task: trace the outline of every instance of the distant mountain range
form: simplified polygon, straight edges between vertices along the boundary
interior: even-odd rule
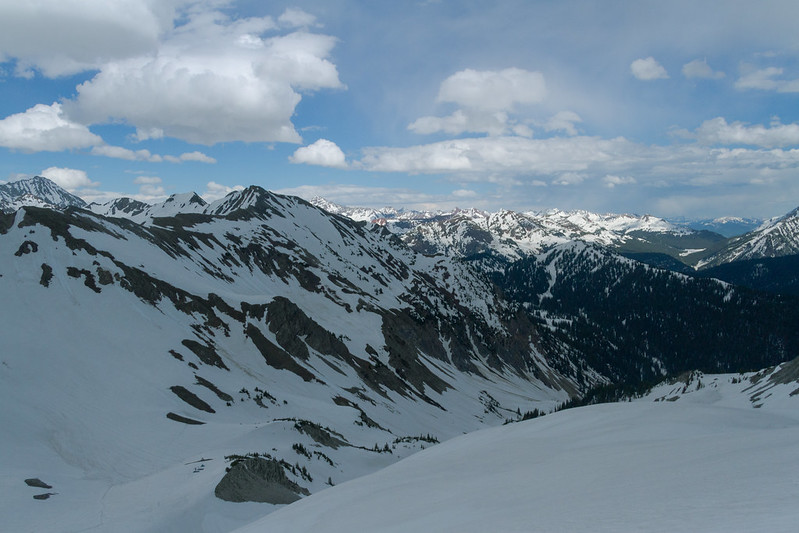
[[[728,238],[744,234],[754,230],[768,222],[760,219],[729,216],[712,219],[688,220],[680,220],[682,224],[699,231],[704,230],[720,234]]]
[[[311,203],[332,213],[343,215],[355,220],[368,221],[383,225],[399,235],[412,248],[419,252],[431,254],[439,253],[466,258],[490,256],[502,263],[540,253],[555,245],[567,242],[580,241],[608,247],[627,257],[660,267],[683,272],[691,272],[738,260],[763,259],[799,254],[798,216],[796,210],[765,222],[752,219],[728,217],[712,220],[678,224],[653,216],[598,214],[582,211],[553,210],[521,213],[509,211],[490,213],[474,210],[456,210],[448,212],[420,212],[385,208],[381,210],[340,206],[316,197]],[[750,230],[742,235],[728,237],[707,228],[722,229],[726,235],[739,230]]]

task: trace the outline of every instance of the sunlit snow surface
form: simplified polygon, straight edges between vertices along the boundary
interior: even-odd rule
[[[775,386],[761,408],[754,408],[749,392],[742,391],[752,383],[732,384],[733,376],[707,376],[704,388],[673,401],[652,402],[653,397],[679,397],[664,387],[642,401],[577,408],[517,424],[478,431],[425,450],[377,473],[321,492],[237,531],[243,533],[275,531],[288,532],[380,532],[435,531],[439,532],[622,531],[795,531],[799,520],[799,421],[795,398],[787,397],[797,384]]]

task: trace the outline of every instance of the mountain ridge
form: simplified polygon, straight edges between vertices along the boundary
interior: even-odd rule
[[[188,205],[192,212],[166,211],[141,223],[72,206],[64,209],[24,207],[0,220],[0,297],[11,304],[0,309],[6,333],[0,375],[0,401],[18,408],[0,412],[3,445],[16,459],[0,476],[10,530],[108,528],[124,524],[134,531],[163,531],[166,522],[175,530],[231,530],[275,509],[277,498],[244,510],[214,494],[239,499],[223,487],[244,483],[252,497],[290,492],[298,498],[380,469],[430,445],[479,428],[499,425],[533,411],[546,413],[600,385],[656,380],[688,370],[737,371],[761,368],[799,355],[798,305],[789,297],[756,293],[715,280],[700,280],[640,264],[597,244],[570,240],[507,264],[486,268],[482,259],[416,252],[383,225],[358,222],[320,209],[300,198],[280,195],[252,186],[205,206],[186,195],[173,198],[170,207]],[[25,518],[14,509],[30,510],[31,496],[22,481],[34,477],[53,485],[52,506]],[[179,517],[154,524],[129,521],[167,508]],[[498,215],[498,224],[516,219],[515,212]]]

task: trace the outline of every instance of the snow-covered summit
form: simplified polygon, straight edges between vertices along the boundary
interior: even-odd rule
[[[781,217],[771,219],[765,222],[756,230],[731,239],[725,248],[702,262],[699,266],[714,266],[735,261],[754,259],[779,257],[799,254],[799,207]]]
[[[401,235],[404,241],[418,251],[429,254],[440,253],[463,256],[490,253],[509,260],[514,260],[567,241],[583,241],[605,246],[622,247],[647,235],[681,238],[691,236],[696,231],[651,215],[613,214],[599,214],[581,210],[565,211],[557,209],[521,212],[503,209],[496,212],[489,212],[474,208],[432,212],[414,211],[389,208],[380,209],[345,207],[316,196],[310,203],[326,210],[352,219],[376,222]],[[672,255],[684,252],[684,248],[675,248]],[[654,246],[648,242],[643,247]]]
[[[88,206],[89,210],[99,215],[120,218],[126,218],[140,224],[148,222],[155,218],[162,217],[172,217],[178,214],[202,212],[208,205],[201,197],[193,192],[172,195],[162,202],[151,205],[137,200],[125,197],[112,200],[101,204],[93,203]]]
[[[0,185],[0,211],[14,211],[24,206],[32,206],[63,209],[69,207],[76,207],[83,208],[87,205],[85,201],[60,187],[48,178],[40,176],[20,180]]]
[[[360,221],[375,222],[384,225],[404,221],[423,221],[432,219],[436,217],[446,217],[461,211],[457,209],[454,211],[422,211],[399,208],[388,206],[382,208],[360,207],[343,206],[318,196],[311,199],[310,203],[315,206],[328,212],[346,217],[356,221]]]
[[[563,211],[556,209],[535,213],[525,213],[541,221],[545,226],[567,230],[576,234],[581,234],[596,242],[606,244],[629,232],[640,231],[658,233],[685,234],[692,233],[691,229],[668,222],[664,219],[650,215],[618,214],[599,214],[583,210]]]

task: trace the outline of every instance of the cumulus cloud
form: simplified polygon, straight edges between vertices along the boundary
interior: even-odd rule
[[[189,13],[187,22],[162,35],[155,49],[148,53],[110,60],[97,66],[99,73],[78,86],[76,98],[64,102],[65,109],[74,119],[87,124],[119,122],[135,127],[137,140],[167,136],[205,145],[233,141],[260,142],[300,142],[300,137],[290,120],[303,92],[331,88],[343,88],[336,67],[328,58],[336,41],[333,37],[301,30],[286,34],[275,34],[279,27],[269,16],[231,20],[221,13],[198,10]]]
[[[689,79],[720,79],[725,77],[725,73],[720,71],[714,71],[708,64],[706,60],[697,59],[683,65],[682,70],[683,76]]]
[[[162,180],[160,177],[152,176],[138,176],[133,181],[133,183],[139,185],[139,194],[135,197],[141,201],[150,202],[166,197],[166,192],[163,186],[161,186]]]
[[[154,184],[158,184],[162,183],[162,179],[160,177],[142,176],[137,176],[133,181],[134,184],[150,184],[150,185]]]
[[[182,153],[178,158],[182,161],[192,161],[204,163],[209,164],[216,164],[217,160],[201,152],[197,151]]]
[[[442,174],[459,183],[472,182],[537,185],[544,181],[554,185],[597,184],[604,186],[633,185],[640,187],[710,186],[714,185],[751,184],[753,177],[762,178],[768,176],[788,184],[799,168],[799,149],[769,149],[719,148],[697,144],[665,146],[642,145],[622,138],[606,139],[582,136],[538,139],[505,136],[446,141],[403,148],[373,147],[364,150],[364,157],[352,165],[370,171]]]
[[[665,68],[657,62],[652,56],[649,57],[635,60],[631,63],[630,68],[631,72],[635,78],[644,81],[648,81],[660,79],[667,79],[669,76]]]
[[[170,27],[177,6],[187,2],[151,0],[30,0],[22,2],[9,1],[0,3],[0,58],[17,58],[17,75],[31,77],[34,69],[49,77],[62,76],[100,67],[108,61],[149,53],[156,48],[159,36]]]
[[[217,162],[215,159],[198,151],[184,153],[179,156],[153,154],[148,149],[133,150],[122,147],[102,144],[91,148],[92,155],[121,159],[131,161],[142,161],[156,163],[163,162],[180,163],[186,161],[192,161],[212,164]]]
[[[458,189],[451,192],[453,198],[464,199],[468,199],[477,198],[478,194],[476,191],[468,189]]]
[[[742,122],[734,122],[729,124],[722,116],[703,122],[693,135],[700,143],[708,145],[749,145],[770,148],[792,146],[799,146],[799,124],[782,124],[776,117],[768,127],[761,125],[748,125]]]
[[[121,123],[135,128],[134,140],[158,139],[167,136],[194,143],[210,145],[222,142],[302,142],[291,120],[304,92],[344,88],[330,54],[336,42],[335,37],[311,32],[308,28],[316,24],[313,16],[298,9],[287,9],[276,22],[269,16],[234,19],[212,8],[225,2],[198,0],[37,0],[29,2],[7,2],[0,4],[0,61],[14,60],[20,74],[28,76],[37,71],[51,77],[94,69],[98,73],[76,87],[76,96],[53,105],[45,114],[39,105],[24,114],[9,116],[0,126],[0,146],[36,151],[103,146],[103,142],[86,129],[92,124]],[[138,151],[125,152],[109,147],[99,149],[96,154],[132,160],[158,160],[158,156]],[[48,114],[49,123],[35,124],[25,129],[20,122]]]
[[[463,107],[491,112],[512,110],[516,104],[531,104],[543,101],[546,95],[546,87],[544,76],[539,72],[532,72],[517,68],[509,68],[499,71],[479,71],[471,69],[466,69],[455,73],[443,81],[440,87],[438,95],[438,101],[455,103]]]
[[[445,117],[426,116],[418,119],[409,125],[408,129],[419,134],[429,134],[441,132],[457,135],[465,132],[478,133],[486,133],[492,135],[500,135],[508,130],[508,115],[504,112],[484,113],[471,110],[466,111],[460,109]]]
[[[533,139],[514,136],[493,137],[450,140],[404,148],[380,147],[366,148],[359,165],[371,171],[425,173],[438,172],[467,172],[471,173],[508,172],[560,173],[582,171],[592,164],[612,161],[614,157],[631,150],[634,144],[622,138],[608,140],[592,137]]]
[[[634,177],[626,176],[606,175],[602,180],[605,186],[609,188],[613,188],[619,185],[633,184],[637,182]]]
[[[299,148],[289,158],[290,162],[298,164],[306,164],[336,168],[347,168],[344,152],[334,143],[326,139],[320,139],[310,145]]]
[[[152,154],[149,150],[143,149],[135,151],[123,147],[107,145],[93,146],[91,151],[92,155],[135,161],[161,162],[163,159],[160,155]]]
[[[51,180],[61,187],[70,192],[75,193],[82,189],[89,188],[96,188],[101,184],[91,181],[85,171],[71,168],[54,167],[50,167],[41,171],[40,175]]]
[[[550,118],[545,125],[545,129],[548,131],[562,131],[569,135],[574,136],[578,134],[578,130],[574,124],[582,122],[581,118],[578,114],[571,111],[562,111]]]
[[[294,8],[288,8],[278,17],[278,22],[283,26],[292,28],[305,27],[309,27],[316,24],[316,17],[300,9]]]
[[[239,191],[244,189],[242,185],[228,186],[217,183],[213,181],[209,181],[206,186],[206,191],[200,195],[207,202],[212,202],[221,198],[234,191]]]
[[[158,128],[148,128],[150,129],[137,128],[133,138],[136,141],[143,141],[151,139],[160,139],[164,137],[164,133],[162,129]]]
[[[588,178],[585,174],[573,172],[565,172],[560,174],[556,175],[552,182],[554,185],[569,186],[573,185],[577,185],[585,181]]]
[[[509,68],[499,71],[481,71],[466,69],[451,75],[440,84],[437,102],[457,104],[460,108],[447,117],[425,116],[418,119],[409,125],[408,129],[420,134],[429,134],[441,132],[456,135],[466,132],[496,135],[512,132],[518,135],[531,136],[532,132],[528,127],[512,119],[509,114],[515,111],[518,106],[539,103],[546,97],[546,86],[543,74],[516,68]]]
[[[742,75],[735,83],[735,87],[740,90],[750,90],[748,89],[775,91],[781,93],[794,93],[799,92],[799,79],[789,80],[775,78],[783,74],[784,69],[776,67],[770,67],[762,69],[755,70]]]
[[[42,104],[38,104],[24,112],[11,115],[0,121],[0,146],[8,148],[31,152],[46,151],[58,151],[82,148],[86,148],[103,142],[100,137],[90,132],[86,126],[70,120],[64,114],[60,103],[54,103],[49,106]]]

